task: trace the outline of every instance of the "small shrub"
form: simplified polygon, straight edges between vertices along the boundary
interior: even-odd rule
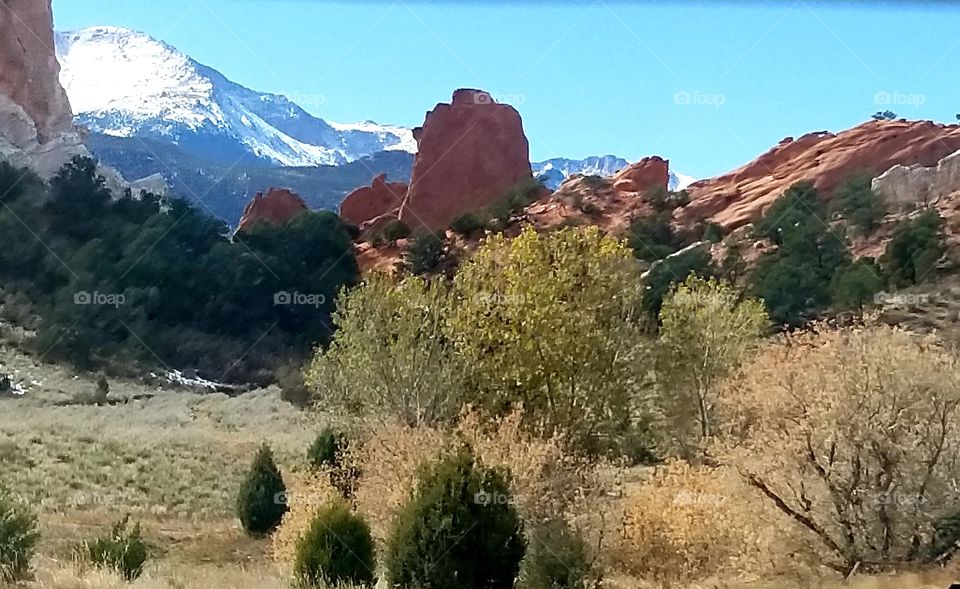
[[[522,580],[521,586],[525,589],[587,589],[596,583],[596,575],[585,542],[579,532],[572,529],[563,520],[552,520],[538,527],[532,535],[529,551],[523,563]]]
[[[370,587],[375,581],[374,572],[376,564],[373,540],[369,526],[360,516],[355,514],[342,502],[337,502],[317,512],[307,530],[297,543],[294,565],[294,572],[297,583],[302,587],[313,587],[346,583]]]
[[[341,496],[345,498],[353,497],[360,474],[359,470],[354,464],[349,452],[350,441],[346,434],[328,427],[323,430],[314,441],[308,451],[308,459],[313,467],[327,472],[331,485],[340,492]]]
[[[960,550],[960,511],[948,517],[943,519],[936,523],[933,536],[931,540],[928,560],[935,563],[940,563],[945,562]]]
[[[512,502],[506,472],[484,468],[469,446],[462,446],[457,452],[421,469],[414,495],[398,516],[393,532],[388,540],[386,564],[389,585],[396,587],[428,587],[436,589],[459,589],[464,587],[496,589],[509,589],[514,586],[526,548],[522,523]]]
[[[578,207],[581,212],[586,215],[592,218],[599,217],[603,212],[601,208],[597,205],[593,203],[589,202],[582,202]]]
[[[261,535],[269,533],[279,524],[288,509],[286,502],[282,499],[286,492],[286,488],[280,472],[274,461],[272,452],[268,444],[263,444],[256,454],[249,471],[239,491],[237,503],[237,513],[243,527],[251,535]]]
[[[468,236],[481,229],[485,228],[485,224],[477,214],[468,212],[456,218],[452,223],[450,228],[455,232],[461,235]]]
[[[308,451],[308,458],[312,466],[316,468],[333,467],[339,467],[343,458],[343,454],[347,446],[347,438],[345,433],[327,427],[317,436]]]
[[[140,576],[148,556],[147,548],[141,536],[141,529],[139,523],[128,531],[129,516],[126,516],[114,525],[109,536],[96,538],[95,540],[86,542],[79,547],[80,556],[89,562],[99,567],[115,570],[128,581],[132,581]]]
[[[105,375],[101,374],[98,378],[97,383],[97,389],[93,396],[93,402],[98,406],[106,405],[108,401],[108,396],[110,388],[109,383]]]
[[[18,502],[5,491],[0,488],[0,581],[13,582],[23,578],[29,570],[30,562],[39,538],[36,516],[22,504]]]
[[[303,372],[301,368],[295,365],[286,367],[278,371],[277,380],[280,390],[281,399],[301,409],[308,407],[312,397],[311,393],[304,381]]]
[[[382,231],[383,238],[388,242],[392,242],[409,237],[412,233],[410,228],[407,224],[400,220],[394,220],[385,226]]]
[[[443,258],[444,248],[444,242],[443,237],[435,233],[430,232],[417,235],[406,249],[406,263],[411,272],[418,275],[426,273],[438,266]]]

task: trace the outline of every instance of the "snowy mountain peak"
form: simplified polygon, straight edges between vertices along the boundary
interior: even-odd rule
[[[610,177],[631,164],[628,160],[611,155],[604,156],[591,156],[581,160],[576,160],[564,158],[556,158],[532,164],[534,176],[546,186],[552,190],[556,190],[564,180],[575,174],[590,176]],[[668,189],[672,191],[682,190],[694,182],[695,178],[679,173],[675,173],[671,171],[669,175]]]
[[[217,71],[199,63],[170,45],[140,32],[118,27],[99,26],[56,34],[57,57],[61,64],[61,78],[79,123],[88,127],[92,132],[115,136],[171,140],[182,147],[205,157],[234,160],[247,156],[285,166],[306,166],[347,163],[385,150],[416,151],[416,144],[409,129],[378,125],[370,121],[351,125],[331,124],[310,114],[284,96],[253,91],[231,81]]]

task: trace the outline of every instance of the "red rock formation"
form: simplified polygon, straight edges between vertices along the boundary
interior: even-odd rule
[[[308,206],[297,194],[285,189],[270,188],[265,196],[259,191],[245,208],[236,232],[248,231],[261,222],[277,225],[283,225],[301,213],[308,210]]]
[[[647,157],[617,173],[612,179],[614,187],[619,193],[641,193],[656,188],[667,189],[669,181],[669,162],[658,156]]]
[[[67,97],[59,81],[59,65],[55,56],[51,0],[1,0],[0,5],[0,158],[19,166],[31,167],[43,177],[50,177],[74,155],[89,155],[72,124],[72,114]]]
[[[56,59],[54,45],[51,0],[1,0],[0,5],[0,94],[9,98],[24,111],[35,124],[41,144],[56,135],[73,131],[71,110],[66,94],[59,82],[59,65]]]
[[[928,121],[898,121],[871,121],[837,134],[823,132],[806,134],[798,139],[786,138],[775,147],[752,162],[727,174],[692,184],[687,190],[691,198],[690,204],[682,210],[681,221],[690,222],[700,218],[707,218],[727,228],[739,227],[755,219],[792,184],[801,181],[813,181],[823,197],[827,197],[850,175],[861,172],[869,172],[875,176],[898,164],[932,166],[947,155],[960,149],[960,126],[938,124]]]
[[[398,182],[386,182],[386,174],[382,174],[373,179],[371,186],[358,188],[349,194],[341,204],[340,214],[347,222],[362,227],[369,222],[389,213],[397,212],[406,195],[408,188],[406,184]]]
[[[445,229],[457,217],[467,212],[483,209],[503,198],[513,187],[532,178],[529,160],[529,149],[519,113],[509,105],[496,103],[488,93],[478,90],[462,89],[454,92],[452,104],[440,104],[426,115],[424,126],[415,130],[418,148],[409,189],[398,216],[412,228],[423,227],[433,230]]]

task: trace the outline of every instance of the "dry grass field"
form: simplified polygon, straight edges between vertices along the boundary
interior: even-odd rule
[[[113,381],[107,406],[74,403],[97,387],[93,375],[77,376],[57,366],[40,365],[8,348],[2,352],[2,364],[27,388],[25,395],[0,397],[0,481],[32,505],[40,515],[41,542],[33,579],[24,586],[39,589],[225,589],[290,587],[289,572],[272,560],[270,540],[250,538],[243,533],[234,515],[235,493],[256,446],[267,440],[273,448],[282,471],[294,478],[306,470],[305,449],[328,417],[317,412],[302,412],[281,401],[277,389],[260,390],[237,397],[166,388],[130,381]],[[130,584],[114,574],[90,568],[74,558],[74,547],[84,539],[103,532],[125,512],[141,522],[152,553],[143,576]],[[941,570],[880,577],[859,577],[847,583],[825,574],[821,580],[781,578],[774,582],[751,582],[741,579],[701,582],[697,584],[651,584],[623,574],[609,573],[603,585],[612,589],[677,587],[778,589],[782,588],[941,589],[948,586],[952,574]],[[627,494],[640,472],[621,473]]]

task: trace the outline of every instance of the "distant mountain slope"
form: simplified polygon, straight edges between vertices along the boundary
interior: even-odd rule
[[[95,27],[56,34],[57,55],[62,67],[60,79],[67,92],[78,122],[96,133],[120,137],[137,137],[174,143],[189,153],[208,159],[234,161],[247,154],[268,163],[286,166],[326,165],[348,163],[384,150],[416,151],[416,144],[409,129],[392,126],[381,126],[371,122],[349,125],[330,123],[310,114],[284,96],[253,91],[231,81],[214,69],[198,63],[173,47],[142,33],[118,27]]]
[[[564,180],[575,174],[591,176],[609,177],[630,165],[630,161],[611,155],[604,156],[593,156],[580,160],[576,160],[565,158],[556,158],[532,164],[534,176],[546,186],[552,190],[557,190]],[[668,189],[674,191],[683,189],[697,180],[689,176],[671,171]]]
[[[269,164],[248,156],[236,164],[201,158],[168,141],[153,139],[129,138],[94,134],[86,141],[89,148],[101,160],[123,171],[128,177],[137,178],[159,173],[163,175],[175,194],[197,203],[199,207],[233,225],[237,223],[248,200],[256,192],[272,187],[288,188],[298,193],[312,208],[336,210],[344,196],[356,187],[369,183],[372,178],[381,173],[387,173],[389,178],[409,182],[413,155],[402,151],[382,151],[370,157],[337,166],[283,167]]]

